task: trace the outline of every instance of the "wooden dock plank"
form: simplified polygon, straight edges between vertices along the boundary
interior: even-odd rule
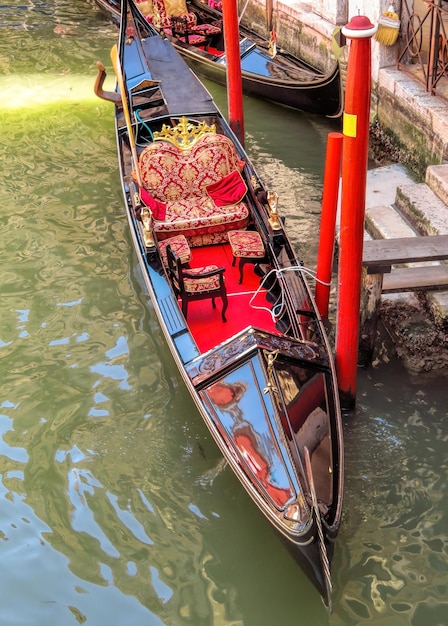
[[[433,291],[448,288],[448,264],[442,262],[448,260],[448,235],[436,235],[372,240],[364,241],[363,264],[367,271],[363,273],[362,298],[358,364],[366,365],[370,362],[377,336],[377,325],[380,314],[380,306],[382,294],[415,291]],[[408,265],[413,263],[421,265]]]
[[[448,235],[435,235],[433,236],[423,236],[403,238],[368,240],[364,242],[363,257],[363,265],[368,268],[368,273],[385,273],[391,271],[391,266],[408,263],[427,261],[448,260]]]
[[[389,274],[384,274],[382,285],[382,293],[392,293],[423,290],[432,290],[448,288],[448,265],[442,263],[441,265],[400,268],[395,269]]]

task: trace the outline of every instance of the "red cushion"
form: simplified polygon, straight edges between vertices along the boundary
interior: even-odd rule
[[[187,270],[189,275],[195,275],[195,278],[184,276],[184,283],[185,291],[189,293],[201,293],[216,290],[220,288],[220,279],[218,274],[213,275],[205,278],[201,278],[202,274],[214,271],[219,268],[215,265],[211,265]]]
[[[205,36],[196,34],[189,34],[188,37],[188,43],[191,45],[199,45],[206,42],[207,40]],[[184,43],[186,43],[186,37],[182,36],[177,36],[176,34],[176,38],[180,41]]]
[[[245,230],[246,231],[229,231],[228,234],[229,241],[232,249],[232,253],[234,257],[252,258],[261,258],[265,256],[264,246],[261,238],[258,232]]]
[[[207,186],[206,189],[208,195],[212,199],[216,206],[220,207],[228,205],[232,205],[241,202],[247,191],[246,185],[239,171],[235,170],[218,181]]]
[[[167,266],[167,254],[166,249],[169,244],[172,250],[179,258],[182,264],[186,264],[191,260],[192,256],[191,251],[186,238],[183,234],[180,234],[166,239],[159,242],[159,249],[162,259],[164,265]]]
[[[140,197],[142,201],[146,206],[150,208],[152,212],[155,219],[163,221],[165,219],[166,211],[166,204],[160,201],[155,199],[145,188],[141,187],[140,192]]]

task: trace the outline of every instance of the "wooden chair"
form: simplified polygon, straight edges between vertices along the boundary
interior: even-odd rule
[[[228,301],[224,278],[225,269],[212,265],[199,268],[184,268],[181,261],[168,244],[166,248],[168,267],[168,273],[176,295],[181,298],[182,306],[182,311],[186,319],[187,315],[188,302],[203,299],[211,299],[213,308],[216,308],[215,298],[220,297],[223,303],[222,314],[222,321],[226,322],[225,312],[228,306]]]
[[[173,37],[187,44],[201,46],[199,45],[207,44],[208,37],[201,31],[195,30],[199,27],[189,27],[187,17],[185,16],[171,16],[171,28]]]

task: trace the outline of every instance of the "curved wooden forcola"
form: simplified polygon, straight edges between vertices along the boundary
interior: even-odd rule
[[[111,59],[117,81],[117,86],[119,91],[112,92],[103,90],[103,85],[107,75],[105,67],[101,62],[97,61],[98,72],[94,87],[94,91],[97,96],[108,101],[112,102],[116,105],[121,104],[126,122],[127,129],[133,161],[135,165],[135,174],[140,188],[142,184],[138,162],[138,158],[130,113],[126,95],[126,89],[120,61],[118,51],[117,45],[114,45],[111,50]],[[152,237],[147,240],[153,245]]]
[[[338,27],[333,35],[333,51],[337,60],[331,70],[324,72],[310,65],[303,59],[278,48],[274,58],[271,53],[269,43],[273,48],[274,41],[268,42],[265,36],[261,36],[240,23],[239,28],[240,50],[243,92],[250,96],[260,98],[291,108],[338,118],[343,111],[343,93],[339,62],[343,57]],[[189,16],[193,15],[196,22],[194,37],[187,41],[185,35],[180,35],[166,22],[161,29],[161,34],[169,39],[178,52],[199,75],[220,85],[227,86],[226,70],[227,60],[224,48],[222,27],[220,34],[210,35],[210,26],[218,24],[222,26],[222,12],[214,8],[218,3],[195,0],[187,0],[186,9]],[[95,0],[99,7],[111,17],[114,22],[120,24],[120,10],[121,0]],[[202,28],[206,33],[207,43],[198,45],[198,33]],[[152,20],[154,28],[158,22],[157,15]],[[138,10],[139,3],[132,0],[133,6]],[[162,0],[158,4],[163,4]]]
[[[103,87],[107,74],[106,69],[102,62],[97,61],[97,65],[98,71],[96,79],[94,85],[94,92],[96,96],[107,101],[117,104],[121,103],[121,97],[119,93],[115,91],[113,92],[104,90]]]

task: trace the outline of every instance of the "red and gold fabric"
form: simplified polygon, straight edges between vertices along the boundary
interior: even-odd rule
[[[199,268],[189,269],[188,273],[195,276],[194,278],[189,278],[184,276],[184,287],[186,292],[191,293],[202,293],[216,290],[220,288],[220,279],[219,275],[210,276],[204,278],[200,278],[202,274],[216,271],[219,268],[215,265],[210,265]]]
[[[192,33],[194,34],[188,34],[188,43],[195,46],[201,45],[207,41],[205,35]],[[183,43],[187,43],[187,37],[185,36],[179,36],[175,38]]]
[[[222,244],[228,244],[228,236],[227,232],[213,232],[211,233],[197,234],[191,235],[187,238],[191,247],[197,247],[213,245]]]
[[[248,207],[243,203],[217,209],[208,198],[190,198],[190,199],[167,203],[167,211],[164,221],[154,221],[154,229],[159,240],[169,237],[176,233],[184,234],[188,239],[200,235],[209,235],[217,233],[227,233],[229,229],[238,228],[243,228],[247,225],[249,216]]]
[[[136,0],[136,4],[141,13],[146,17],[148,16],[152,16],[153,14],[153,4],[152,0]]]
[[[164,204],[166,208],[164,218],[154,222],[154,230],[159,240],[178,234],[184,234],[187,238],[222,233],[232,230],[243,229],[247,226],[249,215],[248,207],[241,201],[236,201],[246,193],[245,183],[241,188],[239,197],[232,195],[233,204],[218,207],[208,194],[208,188],[221,181],[234,172],[241,178],[239,174],[244,164],[239,158],[231,140],[222,135],[210,133],[202,136],[191,148],[183,149],[166,141],[156,141],[148,145],[140,156],[139,162],[142,181],[145,188],[155,200]],[[220,193],[225,198],[225,183]]]
[[[158,28],[165,29],[171,28],[171,16],[185,16],[187,20],[187,27],[190,29],[195,27],[197,22],[195,14],[187,11],[186,3],[182,0],[153,0],[153,6],[155,18],[150,22],[155,24]],[[146,19],[149,21],[148,16]]]
[[[191,250],[188,244],[187,238],[183,235],[176,235],[178,236],[171,237],[159,242],[159,249],[160,253],[164,266],[167,266],[167,256],[166,249],[169,244],[172,250],[180,260],[182,264],[186,264],[190,261],[192,257]]]
[[[171,17],[185,17],[188,30],[194,32],[197,37],[204,35],[209,36],[221,33],[221,28],[215,25],[209,24],[202,24],[198,25],[195,13],[188,11],[185,0],[136,0],[137,5],[146,20],[160,30],[162,30],[168,35],[172,35],[172,30]],[[199,41],[195,42],[189,36],[189,42],[193,45],[203,42]]]
[[[216,182],[209,185],[206,188],[207,193],[217,207],[227,206],[229,205],[236,204],[242,201],[247,192],[247,186],[238,170],[234,170],[229,174],[225,176]]]
[[[193,30],[198,33],[201,32],[209,36],[220,34],[223,30],[218,26],[211,24],[207,24],[203,23],[201,24],[197,24]]]
[[[144,187],[157,199],[164,202],[182,197],[207,195],[207,186],[217,182],[235,170],[241,171],[244,162],[240,161],[232,142],[226,136],[215,134],[205,134],[191,148],[182,150],[176,146],[167,142],[153,142],[146,147],[139,158],[140,170]]]
[[[237,231],[228,231],[228,237],[231,247],[233,256],[243,258],[262,258],[265,256],[265,252],[262,240],[258,232],[254,231]]]
[[[165,219],[166,211],[166,204],[160,201],[155,199],[145,188],[140,188],[140,199],[146,206],[150,208],[154,218],[160,220]]]

